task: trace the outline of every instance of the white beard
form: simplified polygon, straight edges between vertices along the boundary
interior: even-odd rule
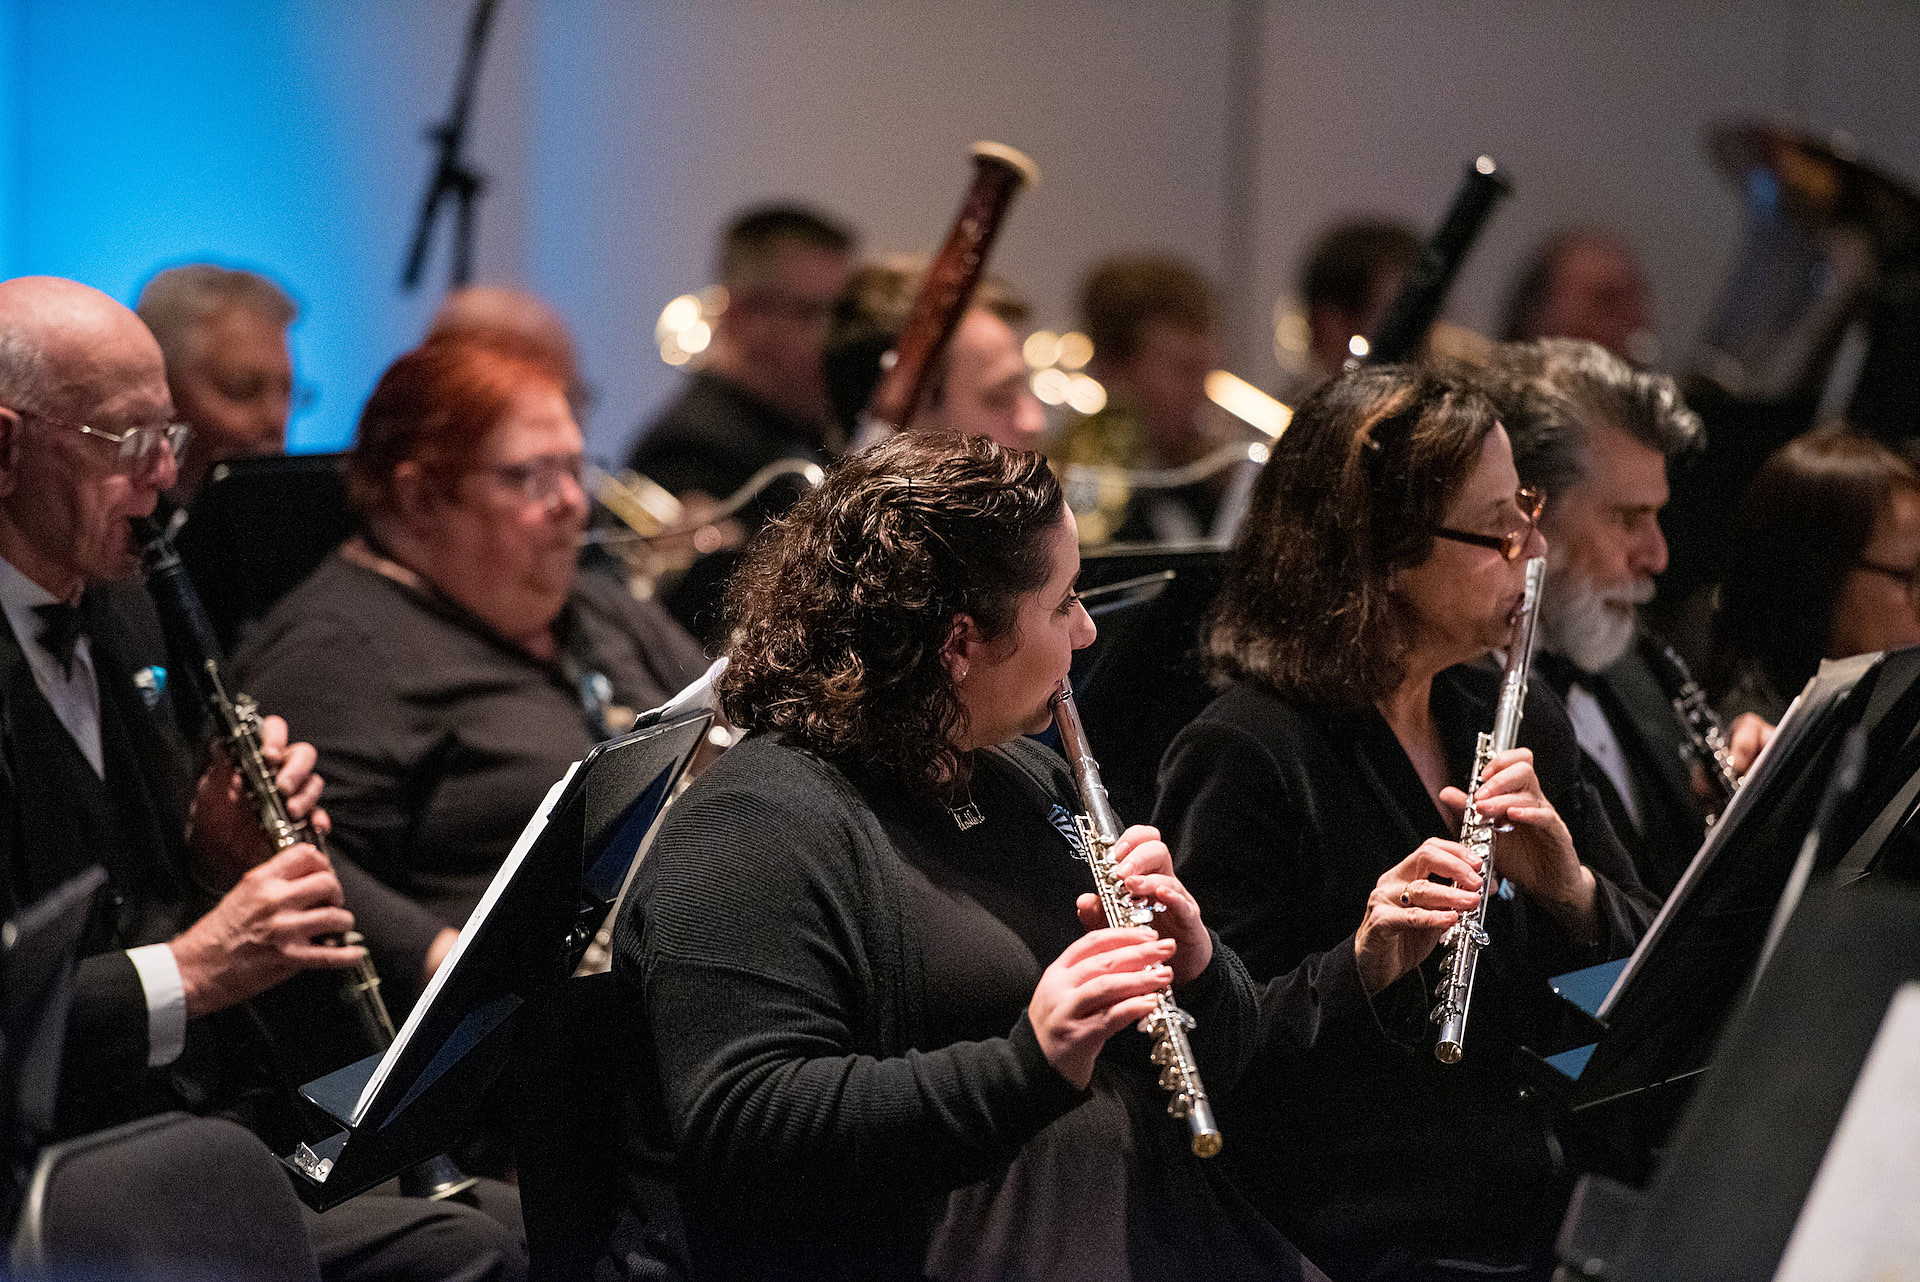
[[[1541,644],[1547,651],[1563,656],[1584,672],[1597,673],[1616,663],[1632,644],[1636,622],[1635,608],[1652,600],[1656,589],[1651,578],[1636,579],[1622,585],[1602,587],[1572,573],[1564,566],[1554,566],[1552,557],[1540,607]]]

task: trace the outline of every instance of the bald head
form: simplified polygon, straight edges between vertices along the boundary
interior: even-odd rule
[[[135,313],[98,289],[58,277],[23,277],[0,282],[0,406],[78,421],[120,411],[147,423],[167,418],[171,407],[166,395],[163,358],[158,344]]]
[[[466,335],[494,333],[506,333],[532,344],[570,383],[578,378],[577,360],[572,335],[560,314],[535,295],[508,287],[484,285],[461,288],[450,293],[433,319],[428,336]]]
[[[0,283],[0,556],[59,599],[74,600],[87,581],[121,577],[135,568],[127,521],[152,511],[160,490],[175,481],[175,460],[164,444],[130,464],[109,437],[136,431],[154,433],[168,422],[172,410],[160,347],[135,313],[95,289],[62,278],[26,277]]]

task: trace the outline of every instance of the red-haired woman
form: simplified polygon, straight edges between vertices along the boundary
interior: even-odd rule
[[[695,643],[653,603],[636,601],[613,579],[576,572],[577,547],[588,513],[581,485],[582,437],[569,411],[563,378],[536,348],[493,337],[434,339],[401,357],[383,376],[364,409],[346,480],[364,529],[275,607],[238,662],[243,686],[286,717],[320,752],[335,847],[456,925],[462,924],[549,786],[596,742],[699,675],[705,663]]]

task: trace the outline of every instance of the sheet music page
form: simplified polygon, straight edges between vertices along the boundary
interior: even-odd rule
[[[1916,1194],[1920,1194],[1920,983],[1907,983],[1895,994],[1846,1106],[1784,1254],[1774,1282],[1920,1282],[1920,1215],[1915,1212]]]
[[[368,1107],[450,975],[454,973],[470,942],[473,922],[485,920],[544,829],[551,811],[581,763],[575,761],[549,790],[536,813],[524,829],[460,934],[456,943],[437,971],[364,1088],[356,1104],[351,1121],[356,1127],[364,1122]]]

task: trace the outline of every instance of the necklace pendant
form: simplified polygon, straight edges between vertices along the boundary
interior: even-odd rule
[[[984,814],[976,803],[970,799],[960,807],[947,807],[958,829],[963,832],[984,823]]]

